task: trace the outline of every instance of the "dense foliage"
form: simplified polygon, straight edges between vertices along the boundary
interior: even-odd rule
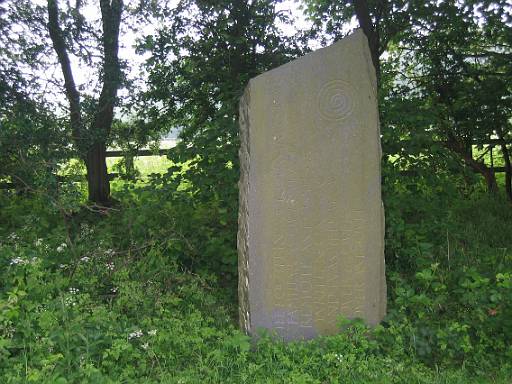
[[[289,23],[286,16],[277,12],[274,1],[188,1],[182,1],[168,14],[162,10],[157,16],[170,21],[154,35],[146,37],[139,47],[152,54],[146,66],[149,73],[148,90],[140,96],[143,107],[140,114],[156,124],[180,130],[181,142],[170,152],[169,158],[178,165],[169,176],[159,179],[162,184],[174,183],[174,188],[185,180],[196,202],[210,202],[226,213],[226,219],[232,226],[236,221],[238,202],[237,190],[238,174],[238,102],[249,79],[267,70],[282,64],[298,54],[298,49],[293,47],[292,40],[282,35],[276,23]]]
[[[49,207],[37,199],[2,197],[0,261],[0,380],[6,383],[31,382],[43,383],[88,382],[165,382],[186,383],[209,382],[280,382],[303,383],[343,382],[461,382],[506,381],[512,368],[512,256],[510,249],[512,211],[501,209],[502,202],[478,194],[461,201],[449,178],[421,177],[404,182],[395,179],[386,185],[388,282],[390,295],[388,316],[381,326],[369,331],[362,323],[340,321],[340,334],[305,343],[282,344],[265,338],[252,347],[248,339],[237,330],[235,288],[224,281],[214,264],[202,264],[216,233],[202,234],[210,220],[208,212],[176,205],[157,191],[144,190],[120,191],[115,195],[122,200],[122,211],[113,210],[99,222],[95,213],[84,211],[71,217]],[[235,250],[217,248],[209,257],[223,258]]]

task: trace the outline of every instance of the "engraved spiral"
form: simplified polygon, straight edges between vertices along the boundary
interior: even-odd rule
[[[334,80],[325,84],[320,90],[318,94],[318,109],[321,116],[326,119],[333,120],[337,120],[346,118],[352,113],[353,107],[353,96],[352,87],[346,82],[339,80]]]

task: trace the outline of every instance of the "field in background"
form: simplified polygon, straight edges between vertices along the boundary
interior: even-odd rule
[[[134,158],[134,163],[135,167],[140,173],[143,177],[148,175],[152,173],[165,173],[172,163],[166,156],[160,156],[156,155],[154,156],[140,156]],[[122,161],[122,157],[112,157],[107,159],[107,165],[109,173],[115,172],[115,165],[121,161]]]

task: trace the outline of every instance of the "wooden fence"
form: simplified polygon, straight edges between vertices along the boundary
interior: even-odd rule
[[[505,167],[501,166],[496,167],[493,165],[494,161],[493,157],[492,148],[502,143],[499,139],[490,139],[484,143],[480,142],[481,143],[475,142],[475,144],[486,145],[490,146],[490,153],[491,165],[495,173],[501,173],[506,171]],[[161,149],[155,150],[141,149],[136,152],[135,157],[158,156],[163,156],[168,153],[169,149]],[[59,182],[68,181],[86,181],[85,176],[57,176]],[[119,150],[112,150],[106,152],[106,157],[123,157],[125,153]],[[14,184],[12,183],[0,183],[0,189],[14,189]],[[109,173],[109,179],[112,180],[120,175],[116,173]]]

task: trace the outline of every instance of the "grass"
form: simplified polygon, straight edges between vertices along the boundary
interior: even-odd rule
[[[140,156],[134,158],[134,163],[135,167],[140,173],[143,177],[148,175],[152,173],[165,173],[169,167],[171,167],[173,163],[165,156]],[[115,165],[122,161],[122,157],[108,157],[107,160],[107,166],[110,174],[115,171]]]
[[[134,164],[136,169],[140,172],[141,176],[147,176],[153,173],[165,173],[169,167],[171,167],[173,163],[165,156],[154,155],[152,156],[139,156],[134,158]],[[73,159],[62,167],[60,174],[64,175],[69,174],[76,174],[85,175],[86,173],[85,166],[81,160]],[[123,159],[122,157],[108,157],[106,160],[108,172],[111,173],[116,173],[119,166]]]

